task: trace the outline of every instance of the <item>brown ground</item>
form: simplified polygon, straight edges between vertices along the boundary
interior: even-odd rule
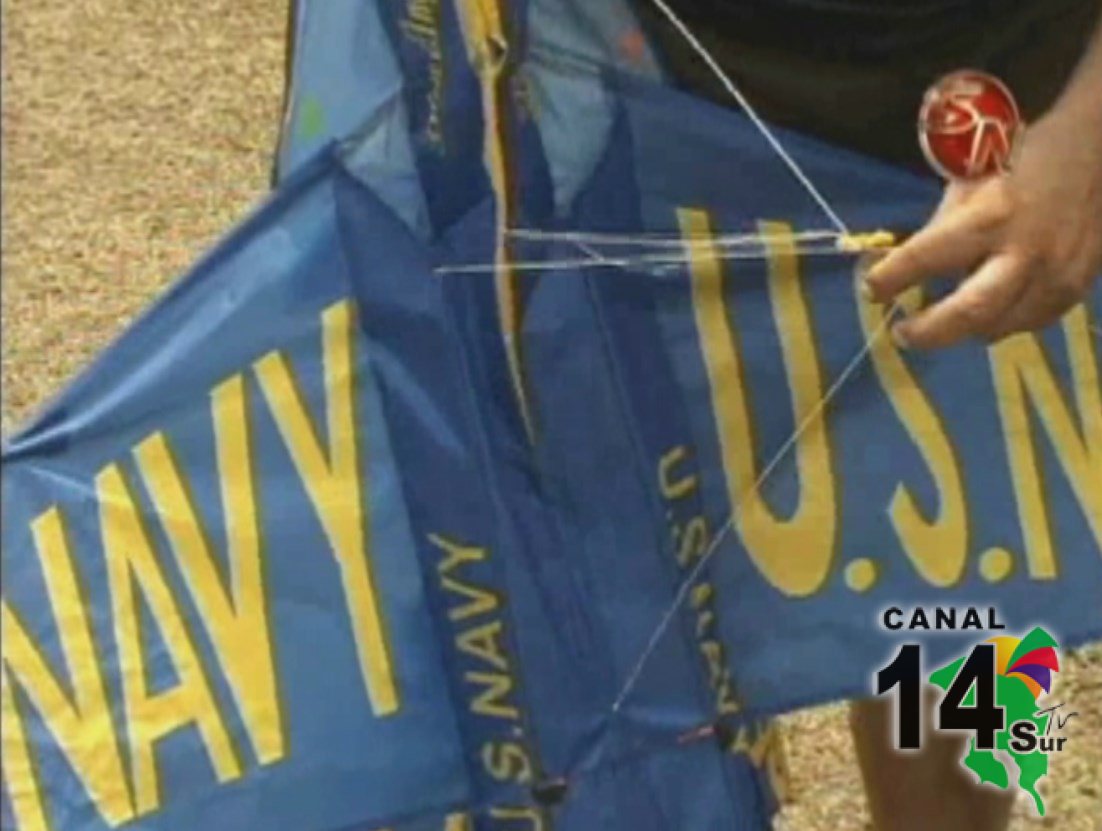
[[[280,98],[284,0],[212,0],[183,4],[152,0],[3,0],[3,64],[3,425],[6,432],[83,365],[207,245],[239,219],[265,190]],[[782,825],[789,831],[843,831],[868,827],[841,707],[812,710],[787,720],[798,802],[786,814]],[[1081,712],[1070,751],[1060,756],[1045,784],[1050,815],[1043,822],[1020,814],[1014,829],[1051,828],[1079,831],[1102,831],[1102,649],[1072,660],[1062,676],[1062,696]]]

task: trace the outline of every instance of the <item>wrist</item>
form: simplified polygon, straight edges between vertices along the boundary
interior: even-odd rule
[[[1062,123],[1065,129],[1081,132],[1084,140],[1094,145],[1098,154],[1102,157],[1102,76],[1098,82],[1092,81],[1071,85],[1052,108],[1046,118],[1050,116]]]
[[[1102,89],[1094,90],[1095,95],[1084,95],[1069,89],[1065,95],[1037,122],[1026,129],[1026,139],[1028,143],[1030,133],[1037,133],[1040,141],[1055,157],[1053,161],[1074,167],[1079,177],[1091,182],[1102,183]]]
[[[1050,111],[1056,118],[1069,122],[1067,127],[1084,131],[1084,140],[1093,142],[1099,155],[1102,156],[1102,20],[1076,71]]]

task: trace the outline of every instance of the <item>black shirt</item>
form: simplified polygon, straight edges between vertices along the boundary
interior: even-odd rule
[[[904,48],[931,47],[942,41],[958,39],[962,33],[980,37],[985,30],[1013,25],[1012,21],[1030,7],[1072,5],[1065,0],[708,0],[673,0],[668,3],[682,17],[701,26],[717,28],[757,39],[768,37],[791,45],[796,44],[820,54],[844,55],[851,58],[887,56]],[[638,0],[642,7],[650,6],[649,0]],[[1080,5],[1091,0],[1072,0]]]
[[[666,0],[733,78],[757,109],[769,120],[904,165],[924,167],[915,136],[917,112],[925,89],[944,73],[961,68],[986,69],[1004,80],[1013,90],[1027,121],[1038,118],[1054,101],[1076,65],[1102,9],[1101,0],[777,0]],[[634,2],[668,72],[685,88],[729,106],[733,101],[682,38],[648,0]]]

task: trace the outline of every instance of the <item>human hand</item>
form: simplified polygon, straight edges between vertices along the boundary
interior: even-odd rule
[[[946,189],[941,205],[925,227],[873,266],[866,278],[867,293],[873,300],[887,304],[909,288],[930,279],[964,272],[968,275],[949,296],[895,324],[891,334],[901,346],[926,349],[949,346],[973,335],[995,341],[1014,333],[1042,328],[1052,323],[1087,295],[1102,268],[1102,137],[1071,108],[1053,110],[1025,132],[1013,169],[1004,174],[970,182],[954,181]]]

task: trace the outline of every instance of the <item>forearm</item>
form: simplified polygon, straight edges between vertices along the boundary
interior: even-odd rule
[[[1070,118],[1080,125],[1085,139],[1094,143],[1098,152],[1102,157],[1102,17],[1100,17],[1090,40],[1075,72],[1053,108],[1053,114]]]

